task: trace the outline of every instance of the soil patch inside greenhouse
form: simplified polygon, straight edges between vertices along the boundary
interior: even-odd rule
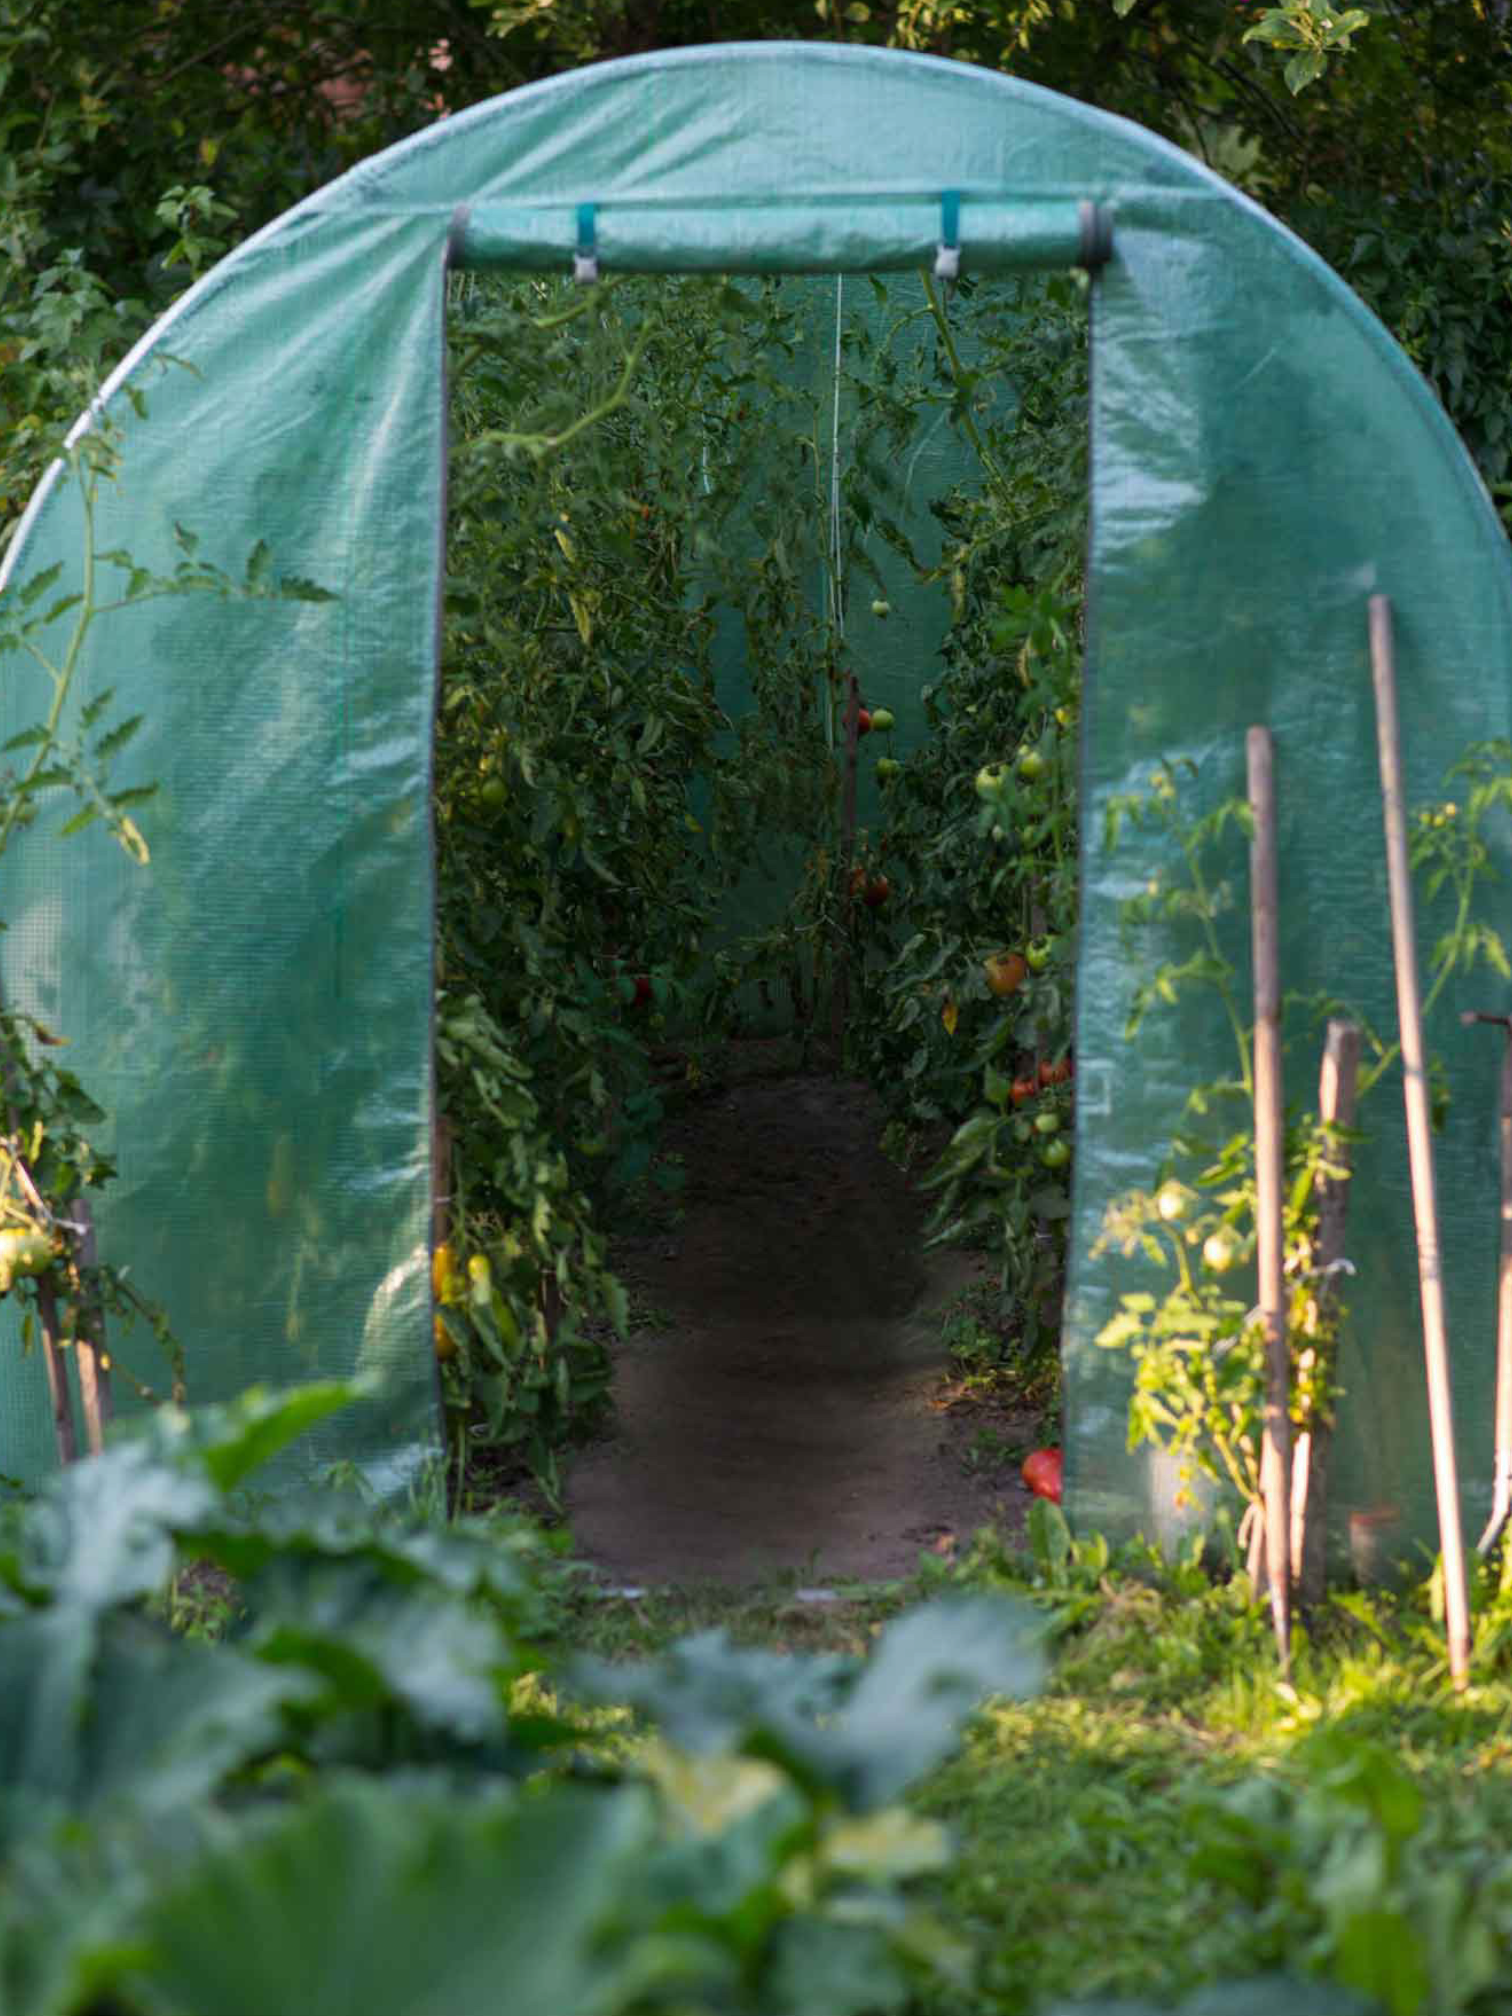
[[[630,1343],[617,1347],[614,1432],[574,1462],[566,1502],[578,1552],[614,1583],[747,1582],[790,1571],[804,1584],[897,1578],[916,1570],[921,1552],[950,1553],[985,1523],[1017,1531],[1029,1501],[1007,1452],[1033,1439],[1034,1420],[985,1419],[948,1380],[941,1311],[981,1278],[982,1257],[957,1251],[926,1252],[922,1229],[929,1201],[878,1146],[886,1115],[867,1087],[841,1078],[786,1074],[726,1085],[695,1103],[668,1128],[663,1152],[685,1172],[679,1207],[664,1227],[619,1238],[613,1256],[639,1319]]]

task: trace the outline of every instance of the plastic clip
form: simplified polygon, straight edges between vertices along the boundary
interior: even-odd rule
[[[590,202],[578,205],[577,216],[578,239],[573,261],[573,278],[578,285],[592,285],[600,279],[595,232],[596,206]]]
[[[941,241],[937,248],[934,272],[936,278],[949,282],[956,280],[960,273],[959,217],[961,200],[960,192],[952,190],[944,192],[941,203],[942,219]]]

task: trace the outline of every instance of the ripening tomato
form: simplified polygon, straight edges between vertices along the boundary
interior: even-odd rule
[[[1057,1504],[1061,1503],[1063,1483],[1063,1455],[1059,1447],[1047,1447],[1033,1451],[1024,1462],[1021,1473],[1025,1484],[1032,1493]]]
[[[983,969],[990,991],[999,998],[1005,998],[1015,992],[1023,982],[1027,972],[1027,965],[1022,955],[1016,952],[1002,951],[983,962]]]

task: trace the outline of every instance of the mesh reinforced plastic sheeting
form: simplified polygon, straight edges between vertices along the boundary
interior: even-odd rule
[[[10,856],[0,968],[10,997],[68,1031],[78,1072],[111,1112],[121,1171],[102,1237],[171,1308],[199,1394],[361,1365],[381,1375],[381,1396],[305,1457],[351,1456],[396,1489],[435,1442],[428,1327],[431,885],[428,791],[444,473],[443,276],[448,257],[556,266],[590,242],[604,269],[862,272],[928,261],[957,199],[963,271],[1082,257],[1091,225],[1111,229],[1112,256],[1094,282],[1092,618],[1086,681],[1075,1249],[1066,1346],[1070,1513],[1113,1532],[1170,1527],[1170,1476],[1124,1447],[1128,1366],[1091,1341],[1134,1272],[1089,1254],[1110,1198],[1149,1175],[1193,1078],[1223,1069],[1225,1034],[1198,1001],[1123,1043],[1132,985],[1117,903],[1149,870],[1138,844],[1104,850],[1102,808],[1164,756],[1194,756],[1211,797],[1239,785],[1244,727],[1267,720],[1278,738],[1285,985],[1349,997],[1382,1029],[1394,1024],[1366,633],[1367,596],[1394,598],[1409,791],[1426,798],[1466,741],[1511,730],[1512,565],[1490,504],[1434,399],[1369,313],[1297,240],[1189,157],[1130,125],[987,71],[885,52],[768,43],[688,51],[588,69],[458,114],[350,173],[247,242],[195,287],[139,346],[104,395],[124,434],[124,465],[94,542],[171,566],[177,520],[229,569],[266,537],[275,566],[336,591],[329,605],[156,602],[99,623],[87,647],[86,692],[109,685],[148,722],[130,754],[135,775],[162,780],[149,873],[118,864],[103,836],[60,847],[38,828]],[[1384,1086],[1374,1101],[1352,1209],[1352,1311],[1334,1517],[1369,1510],[1403,1546],[1433,1534],[1411,1230],[1398,1093]],[[1472,1516],[1487,1496],[1497,1212],[1493,1042],[1462,1036],[1451,1012],[1434,1032],[1456,1096],[1439,1159],[1463,1478]],[[78,581],[81,517],[67,484],[41,492],[9,560],[15,580],[58,561]],[[12,1356],[0,1408],[0,1469],[28,1473],[46,1462],[42,1373]],[[37,711],[14,671],[3,701],[5,733]],[[1294,1098],[1308,1092],[1317,1062],[1305,1044],[1289,1060]],[[1506,1009],[1509,989],[1481,984],[1454,1008]],[[1231,921],[1237,962],[1248,966],[1242,906]]]

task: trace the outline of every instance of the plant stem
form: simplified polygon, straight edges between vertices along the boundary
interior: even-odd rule
[[[956,387],[960,392],[964,371],[946,315],[929,273],[925,271],[921,275],[930,311],[947,357]],[[971,412],[968,398],[963,397],[958,408],[963,428],[985,471],[1004,500],[1009,496],[1008,486],[1002,472],[987,446]]]
[[[9,794],[0,823],[0,856],[5,852],[27,798],[27,788],[44,769],[57,746],[57,733],[85,638],[97,611],[94,605],[95,567],[94,539],[95,475],[86,480],[80,475],[84,525],[82,601],[62,667],[57,666],[26,640],[26,648],[54,681],[54,696],[44,728],[45,739],[38,744],[20,788]],[[82,468],[77,448],[69,452],[77,474]]]

